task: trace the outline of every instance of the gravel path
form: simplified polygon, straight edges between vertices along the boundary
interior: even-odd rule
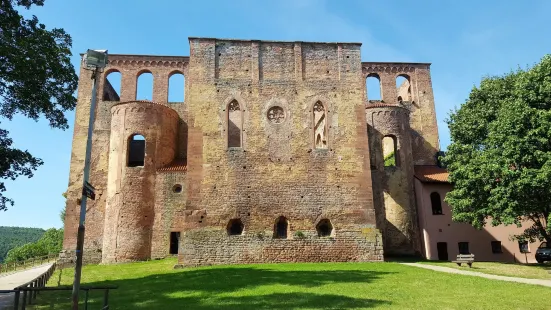
[[[551,287],[551,280],[533,279],[513,277],[496,275],[486,274],[484,273],[465,270],[460,270],[452,268],[439,266],[422,264],[416,263],[401,263],[404,265],[412,266],[422,268],[443,272],[481,277],[489,279],[498,280],[521,283]]]
[[[45,272],[50,268],[52,264],[48,263],[31,269],[25,270],[0,277],[0,290],[11,290],[18,286],[26,283],[34,279]],[[13,306],[13,293],[8,294],[0,294],[0,310],[7,309],[11,309]]]

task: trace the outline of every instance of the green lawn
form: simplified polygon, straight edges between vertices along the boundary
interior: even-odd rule
[[[490,274],[507,276],[551,280],[551,273],[550,275],[547,270],[551,270],[551,264],[521,264],[509,263],[487,262],[474,262],[471,268],[464,264],[461,267],[454,263],[439,261],[420,261],[420,263],[442,266],[462,270],[466,270],[480,272]]]
[[[223,309],[368,309],[372,308],[417,309],[551,309],[548,297],[551,293],[551,288],[484,279],[475,277],[448,274],[392,263],[322,263],[245,265],[208,267],[174,270],[175,258],[157,261],[129,264],[98,266],[86,266],[83,270],[83,282],[90,285],[111,284],[120,286],[110,294],[111,309],[187,309],[200,310]],[[59,293],[43,292],[36,301],[41,304],[32,309],[69,309],[70,292]],[[73,269],[64,269],[60,275],[59,270],[51,279],[49,285],[56,286],[59,278],[62,285],[72,284]],[[101,293],[91,294],[94,302],[88,309],[99,309]]]

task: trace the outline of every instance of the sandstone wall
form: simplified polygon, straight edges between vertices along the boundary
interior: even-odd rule
[[[139,102],[134,101],[113,106],[112,111],[110,152],[109,159],[107,201],[104,230],[103,255],[102,259],[103,263],[143,260],[151,257],[151,244],[155,212],[155,176],[156,170],[169,164],[175,159],[178,133],[178,122],[179,118],[176,112],[167,106],[150,102]],[[145,161],[142,166],[133,167],[128,165],[130,140],[136,134],[142,135],[145,139]]]
[[[86,229],[84,251],[85,259],[91,262],[99,262],[103,245],[103,233],[105,213],[107,182],[111,128],[111,108],[122,101],[112,101],[103,99],[118,99],[124,101],[134,100],[136,96],[137,78],[142,72],[152,72],[154,80],[153,98],[159,102],[166,102],[168,95],[168,81],[171,74],[178,73],[185,73],[189,57],[169,56],[109,55],[109,64],[98,76],[96,111],[92,143],[90,182],[96,189],[96,200],[87,200]],[[73,251],[76,247],[76,239],[80,209],[79,200],[81,196],[84,161],[92,92],[91,71],[85,70],[81,65],[78,92],[78,98],[75,117],[69,180],[67,192],[66,218],[65,223],[63,249]],[[113,72],[121,72],[120,94],[118,98],[113,93],[114,89],[105,82],[108,75]],[[180,141],[176,144],[179,158],[186,151],[185,144]],[[179,126],[179,131],[186,130],[186,126]],[[104,91],[109,92],[111,96],[103,96]],[[179,137],[187,138],[179,133]]]
[[[385,253],[392,254],[413,254],[417,251],[420,251],[419,247],[416,211],[414,196],[413,177],[413,163],[411,141],[410,142],[409,114],[408,110],[400,106],[387,104],[370,104],[366,110],[371,155],[372,173],[374,181],[373,192],[376,209],[378,226],[383,230]],[[383,140],[385,136],[393,138],[395,143],[395,166],[385,166],[383,155]]]
[[[364,78],[371,76],[377,77],[380,81],[381,89],[381,98],[384,103],[389,104],[398,104],[398,96],[402,97],[404,106],[410,111],[410,119],[409,117],[413,161],[415,165],[436,165],[436,159],[435,155],[439,148],[438,132],[435,109],[435,105],[430,74],[430,64],[418,63],[393,63],[371,62],[362,62],[362,70]],[[411,101],[407,101],[404,94],[404,90],[399,88],[400,85],[396,85],[396,80],[399,76],[406,78],[409,82],[411,90]]]
[[[356,260],[381,259],[381,249],[374,246],[374,235],[362,235],[362,229],[375,229],[375,213],[372,200],[371,177],[363,100],[364,82],[361,74],[360,45],[340,43],[331,44],[253,41],[232,41],[190,38],[191,58],[186,79],[191,87],[186,90],[186,104],[188,111],[188,202],[186,208],[202,214],[201,229],[183,229],[180,259],[180,264],[193,264],[212,263],[211,251],[222,246],[232,253],[218,257],[217,263],[245,262],[244,256],[251,256],[250,262],[258,262],[275,256],[263,256],[262,252],[294,251],[297,256],[288,255],[280,260],[291,261],[307,260],[326,251],[337,252],[346,245],[358,250],[355,254],[331,255],[326,260],[340,260],[349,255]],[[289,221],[289,238],[299,231],[314,235],[316,224],[323,219],[329,219],[333,224],[336,243],[322,238],[312,238],[307,241],[271,240],[275,221],[282,215]],[[238,101],[242,118],[242,146],[228,148],[228,105],[234,101]],[[316,149],[314,139],[314,104],[321,102],[326,112],[327,148]],[[226,227],[230,219],[240,219],[244,225],[243,235],[228,237]],[[272,231],[268,238],[248,244],[258,232]],[[307,245],[317,249],[309,254],[298,249],[290,250],[293,245]],[[184,222],[191,227],[200,223],[190,215]],[[277,117],[272,117],[273,107],[278,109]]]
[[[383,248],[380,235],[375,228],[367,228],[360,231],[353,230],[349,231],[344,229],[338,231],[338,236],[331,238],[320,238],[313,232],[307,232],[304,238],[278,239],[272,239],[272,230],[264,231],[259,231],[255,234],[250,233],[239,236],[226,236],[224,231],[213,229],[205,229],[194,231],[187,231],[182,241],[179,257],[184,266],[193,266],[223,264],[273,263],[292,262],[354,262],[377,261],[383,260]]]

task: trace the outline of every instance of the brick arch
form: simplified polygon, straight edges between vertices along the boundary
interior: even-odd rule
[[[120,101],[120,95],[122,94],[123,82],[122,84],[123,79],[123,75],[120,69],[112,67],[104,71],[101,81],[100,80],[101,85],[102,86],[98,88],[102,90],[98,92],[102,101]],[[119,93],[117,94],[118,98],[112,98],[117,96],[111,93],[117,91],[111,87],[112,88],[106,88],[108,84],[107,81],[108,76],[113,73],[118,73],[120,74],[119,89]]]

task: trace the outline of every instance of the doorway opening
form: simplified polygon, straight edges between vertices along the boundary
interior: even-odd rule
[[[438,242],[437,244],[438,260],[447,261],[448,261],[448,257],[447,242]]]
[[[171,232],[170,235],[170,247],[169,254],[178,254],[179,243],[180,237],[180,232]]]

